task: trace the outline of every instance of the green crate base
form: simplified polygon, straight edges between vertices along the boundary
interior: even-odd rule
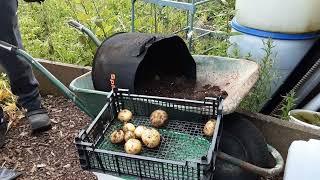
[[[143,150],[140,155],[144,156],[157,158],[176,161],[196,160],[200,160],[202,156],[207,154],[211,143],[211,139],[204,137],[202,132],[204,125],[200,123],[188,122],[183,121],[169,120],[169,122],[163,129],[158,129],[161,135],[161,141],[160,146],[154,149],[147,148],[146,146],[143,146]],[[123,125],[120,121],[114,120],[105,135],[105,139],[98,145],[98,148],[113,151],[120,152],[124,152],[124,144],[112,144],[110,140],[110,136],[112,132],[118,129],[121,129]],[[142,125],[150,127],[150,123],[148,118],[139,116],[141,117],[136,117],[131,121],[135,126]]]

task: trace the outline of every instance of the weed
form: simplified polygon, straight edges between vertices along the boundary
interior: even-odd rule
[[[282,104],[280,106],[281,108],[280,109],[281,113],[280,118],[284,120],[289,120],[289,114],[288,116],[289,111],[290,111],[294,108],[296,104],[295,105],[296,100],[297,100],[295,95],[296,95],[294,91],[290,91],[286,96],[283,96],[284,100]]]
[[[258,81],[257,82],[252,90],[249,94],[242,102],[240,105],[240,108],[248,110],[252,112],[259,112],[265,103],[266,102],[270,99],[271,93],[271,86],[273,81],[278,78],[278,73],[273,70],[274,58],[277,56],[272,53],[272,49],[276,46],[273,45],[273,41],[270,39],[268,40],[263,42],[264,46],[263,50],[265,53],[265,55],[260,62],[259,77]]]
[[[17,97],[11,93],[9,82],[7,77],[6,74],[2,73],[0,75],[0,106],[8,116],[9,117],[8,130],[12,125],[16,125],[18,121],[24,117],[23,112],[23,111],[19,109],[16,105]]]

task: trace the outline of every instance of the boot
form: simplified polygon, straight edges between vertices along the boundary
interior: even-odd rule
[[[32,133],[36,133],[46,131],[50,129],[51,129],[51,122],[47,112],[46,109],[42,108],[38,109],[37,109],[29,111],[26,114],[28,120],[31,126]]]

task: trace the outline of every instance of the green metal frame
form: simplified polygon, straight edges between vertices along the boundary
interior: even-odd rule
[[[219,31],[215,31],[194,27],[194,18],[197,8],[197,6],[202,5],[208,2],[210,2],[210,0],[189,0],[186,2],[181,1],[177,0],[141,0],[144,2],[154,4],[154,5],[172,7],[181,10],[187,11],[187,26],[179,31],[173,32],[173,34],[176,34],[180,32],[185,31],[186,33],[186,38],[188,43],[188,47],[191,52],[193,50],[192,45],[194,41],[199,39],[205,36],[215,36],[219,35],[224,37],[226,33],[224,32]],[[136,0],[131,0],[131,31],[135,33],[135,4]],[[154,12],[155,18],[155,29],[157,30],[156,12],[155,14]],[[202,53],[206,53],[214,48],[210,48],[206,50]],[[194,36],[194,32],[199,32],[199,36]]]

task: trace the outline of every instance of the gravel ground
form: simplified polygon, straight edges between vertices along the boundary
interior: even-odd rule
[[[18,168],[16,169],[24,174],[17,179],[26,180],[39,180],[45,179],[66,180],[64,179],[73,180],[87,180],[96,179],[96,176],[89,172],[82,170],[79,165],[78,157],[75,146],[73,142],[80,129],[84,128],[90,121],[90,118],[83,113],[71,102],[61,97],[47,96],[43,98],[43,104],[48,110],[53,126],[53,127],[50,131],[36,135],[31,135],[29,125],[23,118],[17,126],[18,127],[11,128],[7,135],[7,139],[5,147],[0,150],[0,167],[3,163],[6,168]],[[261,180],[282,180],[282,176],[268,179],[261,178]]]
[[[73,143],[75,137],[80,129],[84,128],[90,121],[90,118],[83,113],[70,102],[63,98],[59,97],[45,96],[43,102],[44,106],[48,109],[50,118],[53,125],[52,129],[48,132],[36,135],[31,135],[29,124],[24,119],[16,126],[18,127],[11,128],[7,135],[7,142],[4,148],[0,149],[0,167],[3,163],[5,167],[10,168],[16,167],[18,171],[23,172],[23,175],[18,178],[23,180],[38,179],[68,179],[69,180],[76,179],[86,180],[97,179],[92,173],[82,170],[79,165],[78,157],[75,146]]]

